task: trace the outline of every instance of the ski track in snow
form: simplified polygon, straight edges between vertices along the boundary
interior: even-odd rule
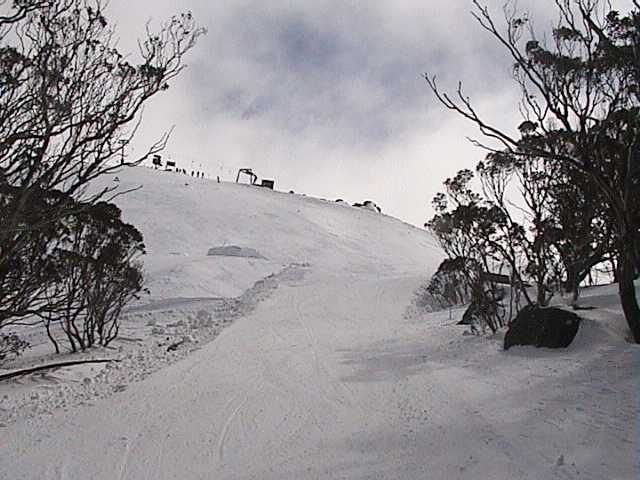
[[[200,346],[216,338],[224,327],[230,325],[234,320],[251,312],[259,303],[269,297],[278,286],[280,282],[303,277],[306,265],[298,264],[291,264],[278,273],[257,281],[254,286],[235,299],[202,298],[198,299],[167,299],[163,301],[130,309],[125,316],[166,312],[176,313],[180,316],[187,312],[199,312],[203,309],[209,310],[217,320],[213,327],[202,332],[187,330],[182,332],[177,336],[170,336],[156,347],[154,343],[158,339],[151,338],[147,343],[144,350],[138,349],[119,355],[106,352],[107,356],[120,359],[123,364],[108,364],[102,372],[107,375],[85,376],[82,382],[75,381],[69,382],[57,377],[55,371],[49,371],[11,380],[16,386],[44,383],[43,388],[38,392],[34,392],[27,388],[24,393],[0,398],[0,424],[5,425],[10,424],[21,418],[31,418],[38,415],[51,414],[58,408],[66,409],[92,401],[97,398],[104,398],[126,389],[129,384],[143,379],[157,370],[181,359]],[[196,342],[184,345],[171,355],[167,354],[166,347],[182,336],[194,333],[202,335]],[[126,332],[129,323],[124,319],[122,330]]]
[[[231,424],[238,415],[238,414],[247,402],[249,398],[246,393],[238,396],[231,399],[227,405],[227,410],[229,407],[234,408],[232,412],[228,417],[225,423],[219,436],[218,445],[218,454],[220,462],[222,462],[224,458],[224,451],[226,438]],[[239,399],[243,396],[245,397],[241,400]]]
[[[30,465],[31,478],[221,478],[225,479],[372,478],[511,478],[520,479],[623,478],[632,468],[630,455],[635,451],[633,426],[634,410],[623,374],[610,374],[615,363],[622,369],[633,360],[631,347],[610,348],[591,358],[592,366],[585,370],[581,358],[587,351],[527,355],[499,352],[495,340],[452,335],[455,321],[442,320],[446,312],[402,320],[409,294],[403,295],[408,284],[418,284],[419,279],[321,279],[313,273],[305,277],[291,269],[281,276],[285,281],[269,280],[258,284],[260,304],[214,342],[117,396],[121,411],[105,409],[111,399],[98,400],[94,405],[33,419],[34,427],[9,430],[26,443],[21,448],[9,440],[10,460],[0,462],[0,472],[20,472],[19,466]],[[91,465],[72,455],[66,456],[59,477],[36,468],[60,441],[65,452],[102,452]],[[86,445],[81,448],[71,432],[93,420],[101,425],[83,436]],[[374,315],[383,318],[365,330]],[[44,439],[28,432],[51,432]]]

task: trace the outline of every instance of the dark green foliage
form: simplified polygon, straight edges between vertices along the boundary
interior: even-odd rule
[[[117,206],[104,202],[91,205],[81,206],[76,214],[67,216],[64,221],[66,232],[59,247],[52,252],[59,277],[48,288],[48,304],[39,315],[45,320],[49,335],[57,351],[58,346],[51,329],[57,324],[64,332],[72,351],[83,350],[97,344],[106,346],[117,336],[119,328],[118,319],[123,307],[140,293],[143,287],[141,267],[137,262],[137,257],[145,252],[141,233],[133,226],[121,221],[121,212]]]
[[[73,202],[69,197],[58,191],[46,192],[38,187],[32,187],[28,191],[0,183],[0,224],[14,226],[10,231],[4,231],[0,245],[0,316],[0,328],[11,323],[13,319],[35,314],[47,302],[46,295],[47,286],[58,278],[56,257],[53,252],[62,242],[67,230],[63,223],[57,220],[57,214],[61,211],[68,211]],[[16,217],[14,207],[17,196],[28,199],[21,208],[21,215]]]
[[[25,317],[40,317],[57,351],[59,347],[52,329],[57,326],[64,331],[72,351],[83,350],[96,344],[108,345],[118,333],[118,317],[123,307],[143,289],[143,277],[137,259],[144,251],[143,237],[136,228],[123,222],[119,208],[106,202],[90,203],[77,202],[63,192],[34,189],[29,198],[31,199],[16,233],[16,245],[0,271],[0,327],[9,325],[17,319]],[[17,189],[4,185],[0,190],[0,218],[12,214],[6,210],[11,203],[1,201],[21,193]]]

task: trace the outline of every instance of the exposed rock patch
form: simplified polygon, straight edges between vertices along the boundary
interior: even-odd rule
[[[536,347],[557,348],[565,348],[569,346],[577,334],[581,319],[574,313],[556,307],[546,307],[528,306],[521,310],[509,327],[504,340],[504,349],[506,350],[515,345],[531,345]]]

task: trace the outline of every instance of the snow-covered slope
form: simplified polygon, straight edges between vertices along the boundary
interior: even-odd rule
[[[411,308],[413,295],[440,261],[442,255],[425,232],[383,215],[329,202],[238,185],[218,183],[139,169],[118,175],[123,188],[144,187],[118,199],[127,219],[142,229],[150,252],[145,261],[153,297],[130,309],[117,350],[106,352],[122,360],[98,371],[63,369],[0,386],[0,479],[279,479],[632,479],[637,461],[638,347],[625,342],[624,321],[611,288],[590,290],[583,303],[592,305],[571,348],[558,351],[517,347],[502,352],[501,337],[463,336],[464,328],[456,325],[463,311],[427,313]],[[170,351],[177,337],[184,343]]]
[[[149,287],[154,298],[179,297],[228,296],[238,295],[257,280],[292,263],[310,263],[315,271],[355,274],[392,275],[409,271],[428,274],[442,257],[432,238],[425,232],[391,217],[337,203],[240,184],[227,183],[141,168],[126,169],[118,176],[121,191],[142,187],[115,200],[124,210],[126,220],[137,226],[144,234],[148,252],[145,261]],[[230,245],[257,250],[266,260],[236,257],[206,256],[211,248]],[[96,188],[115,185],[113,176],[105,178]]]

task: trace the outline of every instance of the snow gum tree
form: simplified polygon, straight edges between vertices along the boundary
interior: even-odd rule
[[[629,13],[616,12],[605,0],[554,0],[559,20],[549,36],[538,36],[527,15],[518,13],[512,1],[505,6],[505,27],[500,27],[488,9],[474,0],[476,18],[482,27],[492,35],[513,61],[513,78],[522,93],[519,109],[523,116],[518,135],[486,121],[465,94],[460,83],[454,96],[440,90],[434,77],[427,74],[425,78],[437,98],[448,108],[475,123],[488,140],[474,142],[492,151],[505,151],[524,158],[542,158],[574,168],[588,176],[605,204],[610,216],[611,234],[615,247],[619,293],[623,311],[635,341],[640,343],[640,311],[633,280],[640,263],[640,236],[639,232],[640,188],[640,2],[633,0]],[[566,146],[561,149],[549,147],[559,142]]]
[[[432,202],[437,213],[425,225],[435,236],[448,257],[441,265],[426,290],[435,298],[449,302],[453,300],[470,301],[474,316],[481,324],[494,332],[504,324],[505,318],[500,302],[502,296],[495,284],[486,274],[494,269],[494,265],[499,264],[503,258],[503,238],[506,225],[502,212],[492,204],[484,200],[468,186],[474,174],[469,170],[461,170],[454,178],[448,179],[444,182],[446,193],[438,193]]]
[[[95,345],[107,346],[119,333],[119,316],[126,303],[137,296],[143,289],[142,267],[136,259],[145,252],[142,235],[135,227],[122,221],[120,208],[104,201],[95,204],[79,206],[78,211],[66,217],[62,222],[65,228],[62,239],[52,253],[56,276],[47,285],[47,306],[38,314],[44,320],[48,335],[58,353],[59,347],[52,330],[56,326],[62,330],[72,352],[84,350]]]
[[[574,293],[574,305],[577,309],[578,284],[587,276],[594,265],[604,262],[615,248],[607,236],[607,210],[601,207],[602,199],[597,195],[592,196],[591,182],[581,172],[545,158],[519,155],[506,151],[490,152],[476,167],[482,193],[476,193],[469,186],[474,174],[469,170],[461,170],[455,177],[444,181],[445,191],[434,196],[433,204],[436,214],[425,225],[435,235],[448,257],[432,278],[426,292],[441,305],[471,301],[471,308],[486,313],[484,323],[492,329],[503,324],[500,308],[478,308],[478,304],[492,305],[500,300],[494,293],[496,274],[502,275],[500,281],[511,285],[509,317],[519,308],[521,296],[530,305],[547,306],[554,295],[563,285]]]
[[[138,164],[164,147],[168,137],[165,133],[140,157],[123,161],[122,149],[132,138],[140,124],[142,108],[152,98],[169,87],[170,82],[184,69],[183,58],[204,32],[187,13],[173,17],[154,31],[148,26],[146,36],[139,41],[138,59],[117,50],[115,34],[104,14],[104,3],[100,0],[0,0],[0,329],[21,317],[37,315],[49,309],[50,290],[48,286],[56,274],[56,252],[67,228],[64,222],[80,208],[85,210],[104,199],[111,189],[89,193],[87,187],[90,181],[124,166]],[[93,312],[104,318],[104,312]]]

